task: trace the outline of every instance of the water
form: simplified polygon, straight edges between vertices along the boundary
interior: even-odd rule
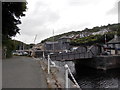
[[[62,72],[65,72],[64,69],[65,71],[64,66],[66,64],[68,64],[69,67],[74,74],[75,77],[77,81],[81,88],[83,88],[83,89],[84,90],[84,88],[91,88],[91,89],[96,88],[110,88],[108,89],[113,88],[120,89],[120,69],[113,69],[105,71],[101,70],[97,70],[89,67],[82,66],[78,68],[76,67],[75,69],[75,65],[74,62],[70,61],[63,61],[65,62],[59,61],[55,61],[56,65],[59,67]]]
[[[80,67],[82,68],[78,70],[80,71],[75,73],[77,74],[75,75],[76,77],[76,81],[77,79],[78,83],[81,87],[82,88],[114,88],[118,89],[119,88],[120,90],[120,69],[113,69],[105,71],[101,70],[97,70],[87,67],[89,68],[85,67]]]

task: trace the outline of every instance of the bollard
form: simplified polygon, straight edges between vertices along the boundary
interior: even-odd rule
[[[48,74],[50,74],[50,55],[48,55]]]
[[[68,65],[66,63],[64,67],[65,67],[65,88],[68,88]]]

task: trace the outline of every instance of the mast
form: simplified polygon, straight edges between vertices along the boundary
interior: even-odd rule
[[[37,37],[37,33],[34,40],[34,45]]]
[[[54,28],[53,31],[53,53],[55,51],[54,44]]]

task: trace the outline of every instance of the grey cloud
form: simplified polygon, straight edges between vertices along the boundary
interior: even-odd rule
[[[90,4],[92,3],[95,4],[100,2],[100,0],[99,1],[97,0],[68,0],[69,4],[69,5],[74,6],[76,6],[81,5],[79,6]]]
[[[48,7],[47,4],[46,4],[41,1],[39,1],[35,3],[35,7],[33,11],[33,14],[38,13],[39,13],[39,10],[43,8],[44,8],[44,9]]]
[[[82,23],[78,25],[72,25],[69,27],[65,27],[61,29],[56,31],[56,34],[59,34],[72,31],[80,31],[84,29],[86,26],[86,28],[91,25],[91,24],[87,22],[83,22],[85,23]]]
[[[28,16],[26,13],[26,18],[23,22],[23,23],[25,27],[29,27],[33,26],[34,27],[38,26],[42,26],[46,24],[47,23],[53,23],[57,21],[58,19],[59,21],[60,15],[59,17],[59,13],[56,12],[51,10],[49,7],[49,5],[48,5],[42,1],[39,1],[39,0],[35,3],[35,7],[32,7],[34,8],[32,12],[31,10],[31,13],[28,13]],[[28,7],[28,10],[32,8],[31,7]]]
[[[43,25],[45,22],[53,22],[57,21],[60,17],[58,13],[51,10],[48,4],[47,4],[42,1],[39,1],[35,3],[35,7],[33,13],[32,11],[32,16],[33,16],[42,21],[43,21]]]
[[[27,18],[23,20],[23,22],[21,26],[20,25],[21,30],[25,30],[21,32],[25,32],[23,33],[27,35],[32,35],[37,33],[42,32],[42,35],[46,31],[47,27],[48,24],[49,26],[52,22],[52,24],[58,21],[60,17],[59,14],[59,13],[53,11],[49,8],[50,7],[45,4],[39,1],[38,3],[37,1],[36,5],[35,3],[36,7],[32,12],[33,13],[27,16],[26,14],[26,16]]]
[[[59,15],[58,17],[56,13],[48,12],[46,13],[44,13],[46,14],[41,16],[36,18],[36,19],[32,18],[26,19],[28,20],[25,20],[23,24],[24,24],[24,27],[20,26],[22,27],[20,28],[24,30],[24,33],[29,34],[31,31],[33,33],[37,31],[40,31],[42,27],[42,29],[43,31],[43,28],[47,28],[46,24],[47,25],[53,23],[54,23],[59,19]],[[39,19],[37,19],[37,18],[38,18]]]
[[[120,0],[118,3],[118,23],[120,23]]]
[[[116,6],[114,7],[106,13],[109,15],[110,15],[113,14],[111,15],[118,14],[118,6]]]
[[[30,28],[29,30],[22,31],[20,37],[21,35],[22,40],[26,42],[27,43],[33,43],[35,36],[36,35],[37,35],[36,42],[36,43],[40,43],[42,39],[43,41],[44,39],[49,37],[52,36],[52,31],[51,31],[48,29],[44,27],[40,27],[39,30],[34,28]]]
[[[0,0],[2,2],[26,2],[26,0]]]
[[[116,1],[113,8],[109,10],[106,14],[111,15],[119,14],[118,13],[118,0],[116,0]]]
[[[46,0],[36,0],[38,1],[34,3],[36,4],[32,6],[34,7],[28,7],[28,11],[30,8],[30,11],[27,16],[27,13],[26,16],[24,20],[23,19],[22,23],[20,27],[21,29],[20,33],[21,31],[21,36],[23,36],[23,39],[26,38],[26,40],[30,40],[26,42],[33,42],[34,38],[34,37],[37,33],[38,36],[36,40],[36,42],[40,42],[42,40],[51,36],[52,36],[52,30],[49,29],[50,25],[54,25],[54,23],[55,23],[61,18],[59,13],[57,12],[59,11],[54,11],[54,9],[51,9],[49,3],[48,4]],[[84,28],[92,25],[89,23],[84,23],[84,21],[82,25],[81,22],[78,26],[78,24],[76,25],[72,25],[68,27],[63,27],[65,28],[60,27],[63,29],[55,30],[55,34],[59,34],[71,31],[75,31],[79,29],[80,30],[84,29]],[[65,1],[66,8],[67,7],[82,5],[86,5],[91,4],[93,5],[98,3],[102,0],[65,0],[67,1],[67,6]],[[114,9],[111,11],[110,12],[114,11]],[[85,22],[87,22],[86,20]]]

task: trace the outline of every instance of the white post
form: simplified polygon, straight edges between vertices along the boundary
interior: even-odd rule
[[[68,88],[68,65],[66,63],[64,67],[65,67],[65,88]]]
[[[44,50],[43,53],[43,60],[45,60]]]
[[[50,55],[48,55],[48,74],[50,74]]]
[[[77,86],[77,88],[80,88],[80,87],[75,79],[70,69],[68,66],[68,70],[76,86]],[[81,90],[81,89],[80,90]]]

